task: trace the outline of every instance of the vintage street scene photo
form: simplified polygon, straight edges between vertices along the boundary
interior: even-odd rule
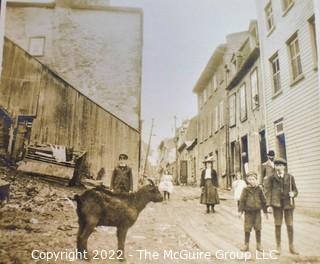
[[[320,0],[0,0],[0,264],[85,263],[169,264],[252,263],[309,264],[320,263],[320,77],[319,73],[320,35]]]

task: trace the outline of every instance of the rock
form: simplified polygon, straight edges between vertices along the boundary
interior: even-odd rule
[[[32,224],[38,224],[39,222],[36,218],[32,218],[28,221]]]

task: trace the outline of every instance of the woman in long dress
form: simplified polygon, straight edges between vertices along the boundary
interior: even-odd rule
[[[164,193],[164,200],[169,200],[170,198],[170,194],[172,193],[173,189],[172,176],[167,169],[166,169],[162,177],[161,178],[159,186],[159,190]]]
[[[200,203],[202,204],[206,204],[207,209],[207,213],[210,213],[210,206],[213,213],[215,212],[215,208],[214,210],[215,205],[220,203],[219,199],[218,190],[217,191],[218,186],[218,182],[217,175],[216,171],[212,168],[213,164],[213,160],[212,157],[210,157],[203,161],[205,168],[203,171],[202,169],[200,186],[202,191],[201,196]]]

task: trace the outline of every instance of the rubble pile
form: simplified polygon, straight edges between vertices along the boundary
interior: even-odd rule
[[[37,249],[43,251],[55,250],[74,247],[75,243],[75,239],[78,227],[75,206],[72,201],[68,198],[74,196],[74,190],[63,186],[57,186],[23,174],[2,166],[0,168],[0,179],[10,183],[10,198],[7,203],[2,202],[0,208],[0,263],[30,263],[32,250]]]

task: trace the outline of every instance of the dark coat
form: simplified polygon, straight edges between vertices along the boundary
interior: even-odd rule
[[[216,171],[213,169],[211,169],[211,176],[212,184],[216,187],[218,187],[218,180]],[[202,170],[201,175],[200,187],[204,187],[205,185],[205,170],[206,169]]]
[[[271,161],[269,159],[264,163],[262,165],[261,179],[260,184],[264,184],[264,180],[266,180],[266,177],[273,175],[275,173],[275,169],[273,165],[272,167]]]
[[[121,192],[128,192],[133,190],[133,181],[132,170],[129,166],[122,167],[119,166],[115,168],[112,175],[111,184],[111,188],[116,191]]]
[[[239,210],[239,212],[248,211],[254,211],[263,209],[264,212],[267,213],[266,200],[265,196],[262,190],[259,186],[254,187],[250,186],[248,186],[243,189],[240,199]]]
[[[292,205],[290,202],[289,191],[290,193],[290,181],[291,179],[291,184],[292,190],[294,193],[294,197],[297,197],[298,193],[294,178],[292,175],[284,173],[283,184],[283,191],[281,196],[281,180],[277,173],[275,173],[271,176],[267,177],[264,188],[267,201],[267,206],[279,207],[283,206],[284,209],[293,209],[294,207],[294,198]],[[281,205],[281,197],[283,200],[283,205]]]

